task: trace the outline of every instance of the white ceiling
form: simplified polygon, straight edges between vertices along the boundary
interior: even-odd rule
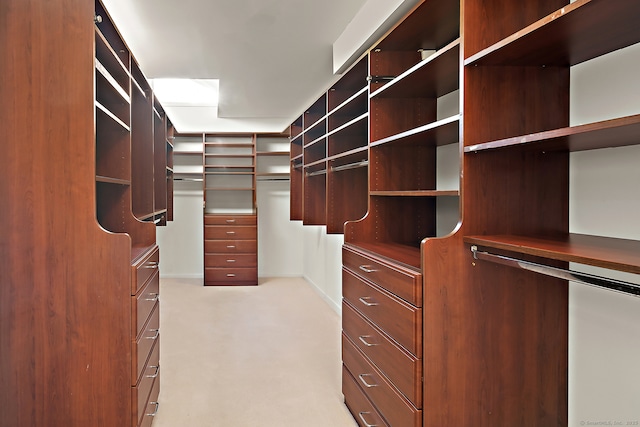
[[[280,132],[337,79],[333,72],[333,45],[367,0],[102,0],[147,78],[175,78],[220,79],[220,96],[217,120],[207,110],[199,107],[165,107],[178,130],[184,132]]]

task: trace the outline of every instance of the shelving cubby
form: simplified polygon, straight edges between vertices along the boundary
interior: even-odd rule
[[[290,154],[290,141],[287,134],[258,134],[256,137],[256,180],[285,180],[289,179],[290,172],[289,168]]]

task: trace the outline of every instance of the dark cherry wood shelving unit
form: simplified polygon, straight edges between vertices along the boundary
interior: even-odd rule
[[[147,427],[152,423],[159,391],[159,302],[158,251],[153,223],[167,208],[153,204],[154,199],[170,200],[166,170],[171,158],[165,151],[165,123],[159,103],[152,112],[153,94],[139,89],[148,86],[127,46],[100,1],[56,0],[38,4],[9,0],[0,5],[4,25],[0,31],[0,49],[11,59],[0,64],[4,79],[2,116],[7,119],[6,134],[13,140],[29,140],[29,149],[14,143],[2,157],[3,197],[9,207],[0,214],[6,233],[1,240],[0,321],[0,396],[3,403],[0,426],[58,425],[63,426],[96,425]],[[162,139],[162,152],[141,159],[139,149],[153,147],[155,134]],[[134,216],[134,211],[150,222],[144,222]],[[152,171],[156,164],[160,170],[157,177]]]

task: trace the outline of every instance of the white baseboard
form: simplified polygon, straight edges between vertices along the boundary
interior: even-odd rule
[[[310,279],[306,276],[302,275],[303,279],[309,283],[311,287],[340,317],[342,314],[341,305],[337,303],[327,296],[327,294],[320,288]]]
[[[163,274],[161,271],[160,276],[161,278],[174,279],[200,279],[204,280],[204,275],[202,274]]]

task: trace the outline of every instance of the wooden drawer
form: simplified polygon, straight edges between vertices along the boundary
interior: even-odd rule
[[[151,312],[159,298],[159,274],[157,270],[140,292],[136,295],[132,297],[132,337],[138,337],[148,319]]]
[[[204,215],[204,225],[224,225],[228,226],[233,225],[257,225],[257,216],[253,215],[240,215],[236,216],[222,215]]]
[[[414,355],[418,359],[422,357],[422,309],[409,304],[381,288],[369,283],[343,267],[343,297],[366,318],[387,334],[393,340]]]
[[[257,240],[257,226],[228,226],[208,225],[204,227],[204,238],[207,239],[230,240]]]
[[[145,366],[144,373],[136,384],[132,388],[132,410],[133,414],[132,421],[132,425],[137,427],[141,423],[144,416],[148,411],[147,405],[153,387],[159,376],[160,369],[159,364],[159,341],[155,341],[147,365]]]
[[[145,407],[143,409],[142,419],[138,427],[151,427],[152,423],[157,412],[159,406],[158,399],[160,388],[160,377],[158,376],[155,380],[148,400]]]
[[[132,372],[133,384],[136,384],[138,379],[142,374],[154,343],[159,340],[159,305],[157,301],[150,317],[138,339],[133,341],[132,350]]]
[[[153,250],[149,252],[147,256],[144,256],[137,260],[132,266],[132,291],[131,295],[136,295],[146,282],[159,268],[159,250],[156,245]]]
[[[205,261],[205,267],[226,268],[255,268],[257,265],[257,255],[255,254],[205,254],[204,263]]]
[[[343,333],[343,360],[344,364],[364,393],[374,405],[390,426],[417,427],[422,426],[422,411],[416,408],[393,387],[384,376],[372,365],[368,362],[364,356]]]
[[[388,425],[359,387],[356,382],[347,369],[343,365],[342,372],[342,391],[345,398],[345,403],[358,423],[359,426],[364,427],[378,426],[381,427],[388,427]]]
[[[417,359],[391,341],[382,333],[365,319],[347,303],[342,303],[342,313],[343,331],[351,340],[395,386],[398,390],[414,404],[418,409],[422,409],[422,359]]]
[[[214,253],[257,253],[257,240],[205,240],[204,247],[205,254]]]
[[[205,282],[218,282],[221,284],[246,284],[246,282],[252,282],[253,284],[257,284],[257,268],[205,268]]]
[[[373,282],[414,305],[420,307],[422,306],[422,277],[421,273],[403,266],[391,263],[370,253],[361,252],[351,247],[343,246],[343,265],[356,274]]]

